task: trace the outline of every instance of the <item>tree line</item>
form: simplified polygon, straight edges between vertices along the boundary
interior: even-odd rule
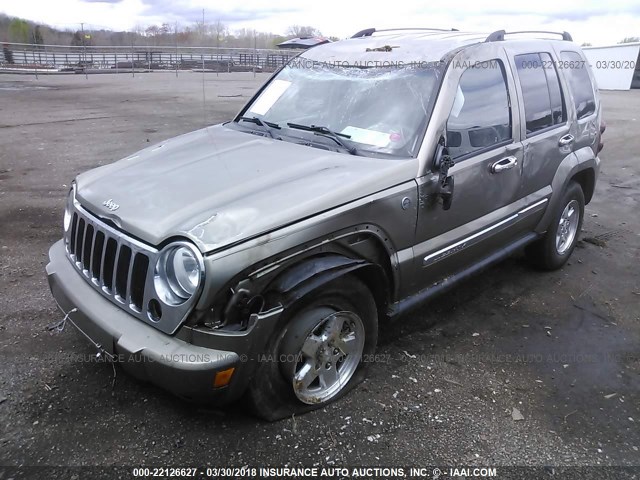
[[[0,42],[81,46],[127,46],[136,45],[169,46],[177,44],[183,46],[205,46],[249,48],[274,48],[280,43],[291,38],[304,37],[323,36],[319,30],[311,26],[295,25],[290,26],[284,35],[247,29],[230,30],[228,26],[219,20],[211,22],[198,22],[188,25],[165,23],[147,26],[137,25],[130,31],[115,31],[104,29],[60,29],[26,20],[5,15],[0,13]],[[625,37],[618,44],[640,42],[640,37]],[[338,40],[338,37],[326,37],[333,41]],[[585,42],[581,46],[591,46],[591,43]]]
[[[165,23],[158,25],[143,26],[137,25],[130,31],[115,31],[104,29],[79,28],[75,29],[58,29],[54,27],[0,14],[0,42],[58,45],[87,46],[122,46],[139,45],[172,46],[170,45],[251,48],[275,48],[277,44],[292,38],[311,36],[323,36],[320,31],[311,26],[291,25],[284,35],[247,29],[230,30],[228,26],[219,20],[211,22],[198,22],[188,25]],[[328,37],[332,40],[337,40],[337,37]]]

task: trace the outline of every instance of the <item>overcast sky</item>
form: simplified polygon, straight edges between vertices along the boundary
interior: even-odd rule
[[[284,34],[289,26],[294,24],[315,26],[326,36],[346,37],[363,28],[414,27],[423,26],[487,32],[499,29],[541,29],[570,31],[577,43],[589,42],[595,45],[613,44],[625,37],[640,36],[640,0],[563,0],[539,0],[530,2],[465,0],[453,1],[435,0],[421,2],[416,0],[389,1],[331,0],[309,1],[297,0],[21,0],[0,0],[0,12],[56,26],[78,28],[80,21],[94,28],[122,30],[166,22],[185,26],[200,19],[204,8],[206,22],[222,20],[231,30],[245,28]]]

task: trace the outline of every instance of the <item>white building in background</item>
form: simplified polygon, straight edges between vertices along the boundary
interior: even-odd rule
[[[640,88],[640,42],[635,43],[619,44],[611,46],[599,47],[583,47],[583,50],[590,64],[593,71],[599,88],[603,90],[627,90],[631,88]]]

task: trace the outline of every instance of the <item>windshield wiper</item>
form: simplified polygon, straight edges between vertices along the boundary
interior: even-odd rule
[[[238,119],[240,121],[244,121],[252,123],[261,127],[268,133],[271,138],[276,138],[273,132],[274,129],[282,129],[279,125],[275,123],[262,120],[257,117],[249,117],[243,116]]]
[[[339,145],[353,155],[358,155],[357,150],[355,146],[351,145],[351,146],[344,142],[341,137],[348,139],[352,136],[342,133],[336,132],[324,126],[309,125],[311,126],[293,123],[287,123],[287,127],[297,129],[313,132],[316,134],[327,137],[335,141]]]

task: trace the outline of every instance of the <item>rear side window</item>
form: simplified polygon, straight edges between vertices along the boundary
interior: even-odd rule
[[[566,119],[565,108],[557,72],[551,57],[547,52],[518,55],[514,57],[517,71],[522,90],[525,111],[526,129],[527,135],[564,123]]]
[[[578,120],[588,116],[595,112],[595,101],[593,87],[587,68],[585,60],[576,52],[564,51],[560,53],[563,64],[563,69],[567,74],[574,103],[576,110]]]
[[[567,119],[566,114],[565,105],[555,64],[551,57],[548,53],[542,53],[540,54],[548,85],[553,124],[556,125],[565,123]]]
[[[469,68],[462,74],[452,109],[447,122],[447,146],[452,157],[457,158],[477,151],[486,150],[510,140],[511,136],[511,113],[503,63],[497,60],[480,63]]]

